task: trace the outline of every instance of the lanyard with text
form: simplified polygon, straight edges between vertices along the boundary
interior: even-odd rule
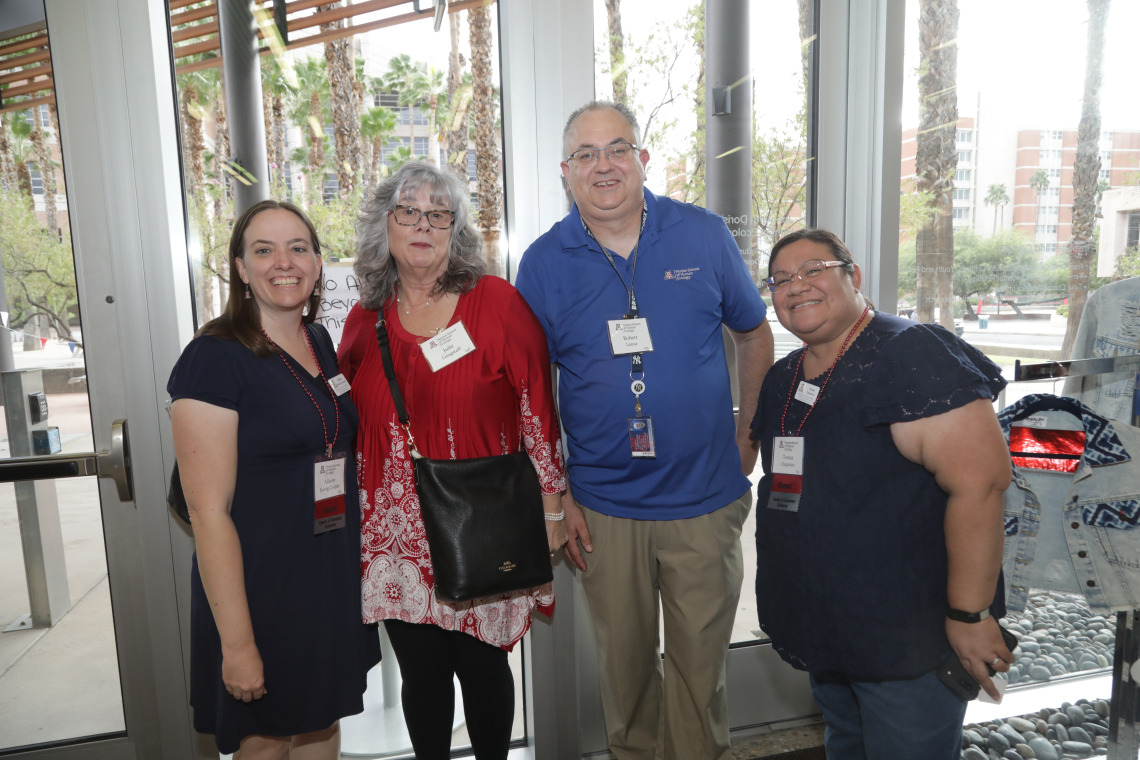
[[[631,390],[635,397],[634,416],[627,418],[627,432],[632,458],[656,459],[655,441],[652,416],[644,415],[640,397],[646,390],[643,354],[654,350],[646,319],[641,317],[634,288],[641,233],[644,229],[646,215],[644,207],[638,240],[631,255],[631,282],[627,285],[618,268],[611,252],[598,240],[599,245],[614,271],[619,277],[628,294],[628,311],[622,319],[607,320],[607,330],[612,356],[629,355]]]
[[[328,380],[313,348],[307,329],[303,328],[305,340],[318,371],[318,376],[328,389],[332,398],[335,417],[334,434],[330,442],[325,417],[318,402],[286,358],[284,351],[280,350],[263,329],[262,333],[305,393],[309,397],[321,420],[324,446],[322,454],[314,458],[314,535],[344,527],[346,523],[345,499],[346,489],[346,455],[342,452],[332,453],[340,428],[340,416],[337,396],[349,391],[351,386],[341,373]]]
[[[772,483],[768,508],[791,512],[798,512],[803,483],[804,439],[801,434],[806,420],[814,410],[836,367],[854,336],[870,311],[869,305],[848,333],[845,340],[819,387],[804,380],[796,382],[800,375],[807,348],[801,352],[781,416],[779,434],[773,441],[772,460]],[[793,399],[810,407],[801,419],[793,434],[789,435],[786,418]]]

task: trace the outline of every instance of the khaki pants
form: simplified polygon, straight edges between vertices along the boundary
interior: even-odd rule
[[[650,521],[610,517],[582,507],[595,551],[585,556],[588,569],[581,576],[597,639],[602,700],[611,752],[620,760],[718,760],[728,757],[730,749],[725,677],[726,657],[744,576],[740,532],[752,504],[750,490],[739,499],[707,515],[682,520]],[[664,613],[664,664],[659,651],[658,609]]]

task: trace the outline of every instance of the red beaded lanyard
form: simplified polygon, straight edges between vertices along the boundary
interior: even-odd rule
[[[795,432],[794,436],[798,438],[807,419],[816,406],[824,391],[837,364],[844,354],[855,333],[861,325],[870,310],[870,306],[866,306],[859,319],[851,329],[845,339],[831,366],[828,370],[815,401],[801,420]],[[781,416],[780,435],[787,437],[786,416],[795,393],[796,385],[796,380],[799,376],[807,349],[805,348],[800,354],[787,399]]]
[[[336,395],[328,382],[310,341],[307,329],[303,329],[305,340],[315,364],[318,369],[319,376],[329,390],[333,402],[336,422],[335,433],[331,444],[328,437],[326,421],[323,412],[315,398],[287,360],[284,351],[280,350],[262,327],[261,332],[272,348],[276,350],[287,368],[311,400],[321,419],[323,438],[325,446],[326,455],[331,457],[334,443],[339,435],[339,407],[336,400]]]

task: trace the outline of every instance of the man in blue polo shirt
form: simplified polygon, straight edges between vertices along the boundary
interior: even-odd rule
[[[752,503],[748,478],[758,455],[748,429],[764,375],[773,360],[773,342],[763,303],[724,220],[709,211],[659,196],[643,189],[649,153],[641,147],[637,120],[626,107],[593,101],[572,114],[564,131],[565,159],[560,166],[576,205],[568,215],[532,244],[522,258],[516,284],[546,329],[552,360],[559,370],[559,408],[568,443],[571,488],[563,499],[569,558],[580,570],[598,643],[602,699],[611,751],[619,759],[728,758],[729,745],[724,667],[743,576],[740,532]],[[721,325],[727,326],[735,343],[742,413],[735,423]],[[659,607],[664,613],[664,672],[657,644]]]

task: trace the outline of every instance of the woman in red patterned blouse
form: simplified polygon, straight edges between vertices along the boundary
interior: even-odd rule
[[[405,165],[366,199],[358,225],[357,273],[361,296],[346,322],[337,357],[360,414],[357,450],[362,516],[363,615],[366,622],[383,621],[403,674],[402,703],[415,754],[420,759],[449,757],[454,697],[453,676],[459,676],[469,736],[477,759],[506,758],[514,714],[514,685],[506,654],[527,631],[532,610],[553,611],[552,585],[461,603],[438,600],[433,592],[433,576],[407,442],[383,370],[374,328],[381,314],[386,321],[397,378],[405,400],[417,449],[426,457],[463,459],[508,454],[526,447],[542,485],[551,554],[565,543],[559,496],[566,487],[565,464],[551,387],[547,344],[540,325],[521,296],[505,280],[484,274],[481,236],[470,220],[467,190],[455,175],[419,161]],[[449,361],[432,353],[430,338],[447,330],[461,344],[467,335],[474,347]]]

